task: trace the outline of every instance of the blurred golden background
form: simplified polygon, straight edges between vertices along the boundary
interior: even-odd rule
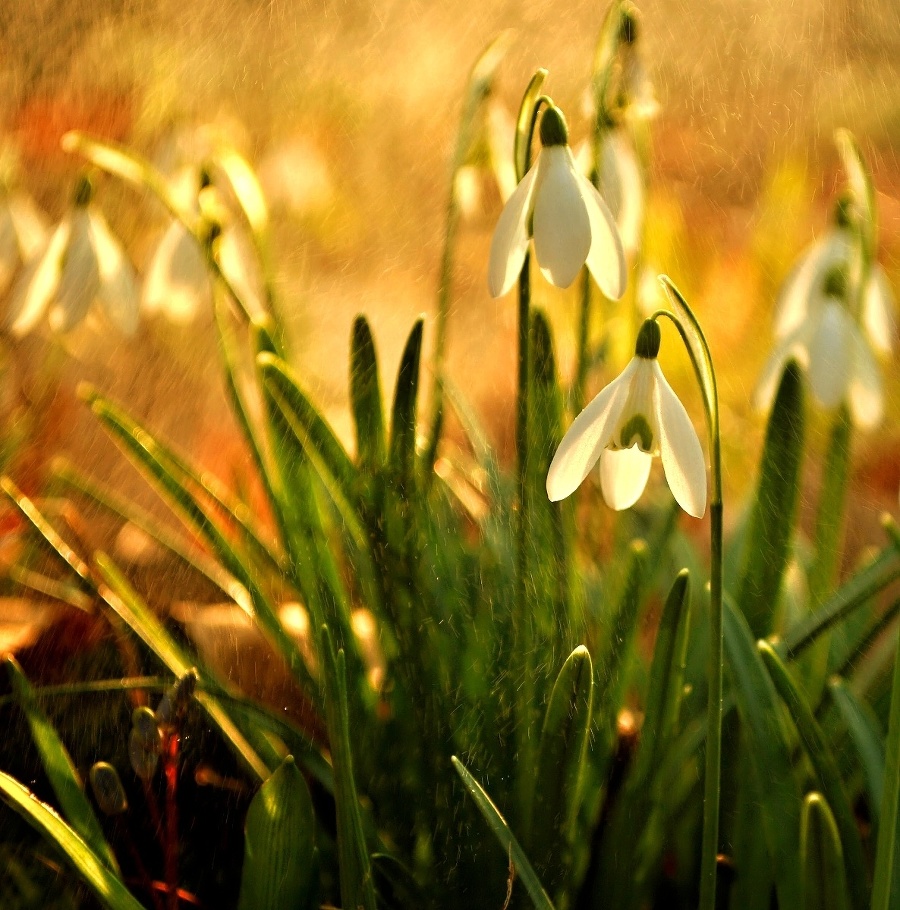
[[[277,287],[292,330],[298,371],[346,437],[348,331],[357,312],[369,315],[380,350],[386,395],[390,393],[401,346],[418,313],[433,319],[452,152],[468,70],[484,46],[505,28],[515,36],[499,72],[497,96],[513,112],[535,67],[550,69],[546,89],[568,114],[574,144],[587,134],[583,100],[605,4],[535,0],[529,3],[317,2],[214,0],[34,0],[0,7],[0,124],[3,140],[19,151],[22,182],[53,223],[65,212],[81,162],[59,151],[60,135],[74,127],[133,147],[162,165],[197,124],[223,129],[257,168],[272,209]],[[777,289],[799,252],[825,230],[841,179],[832,131],[844,125],[856,135],[873,171],[880,214],[880,259],[895,290],[900,286],[900,10],[894,0],[824,0],[787,4],[774,0],[641,2],[643,55],[662,107],[653,126],[647,264],[670,275],[692,301],[710,337],[723,394],[726,479],[735,503],[748,492],[765,421],[751,407],[752,390],[772,343],[771,316]],[[31,427],[33,440],[16,464],[16,475],[37,486],[47,460],[59,451],[153,505],[73,394],[76,381],[87,378],[126,404],[133,413],[230,481],[240,481],[246,458],[227,413],[209,312],[186,327],[148,320],[131,341],[85,326],[58,342],[40,336],[5,344],[4,404],[11,424]],[[484,417],[502,451],[511,452],[515,363],[514,298],[491,300],[486,285],[487,249],[501,203],[495,188],[487,187],[461,228],[449,331],[449,370]],[[896,506],[900,476],[897,366],[886,363],[887,415],[882,432],[858,439],[854,531],[868,536],[880,511]],[[140,273],[167,222],[160,209],[111,178],[99,179],[97,200]],[[572,372],[577,294],[540,286],[537,302],[551,311],[562,375]],[[701,414],[686,364],[674,355],[671,378],[699,423]],[[819,451],[829,424],[820,416],[811,422]],[[807,467],[811,498],[817,482],[814,465]]]

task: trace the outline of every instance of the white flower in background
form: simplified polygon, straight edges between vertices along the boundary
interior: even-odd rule
[[[621,510],[631,507],[642,494],[648,479],[653,456],[660,455],[667,481],[678,504],[689,514],[698,518],[704,516],[706,505],[706,466],[700,441],[685,409],[665,379],[657,361],[661,331],[654,320],[646,320],[637,339],[635,356],[621,374],[596,396],[575,420],[563,439],[550,466],[546,484],[549,500],[558,501],[574,493],[599,459],[601,488],[605,500],[612,509]]]
[[[495,229],[489,260],[489,290],[496,298],[508,292],[519,277],[532,236],[536,259],[545,278],[558,287],[569,287],[585,264],[605,295],[613,300],[622,297],[626,282],[626,267],[624,253],[613,216],[597,190],[577,169],[568,142],[568,131],[561,111],[551,106],[544,111],[540,125],[541,151],[536,161],[508,200]]]
[[[165,232],[146,269],[141,296],[141,309],[148,315],[162,314],[176,324],[188,324],[203,310],[208,311],[212,308],[212,277],[204,250],[190,231],[180,222],[174,221]],[[230,221],[228,210],[209,183],[208,178],[195,168],[190,168],[178,174],[173,184],[183,210],[201,219],[200,195],[207,197],[207,208],[215,211],[215,221],[221,230],[214,244],[215,258],[234,289],[251,309],[262,310],[262,293],[259,276],[254,273],[249,244],[239,236],[239,231]]]
[[[794,358],[808,373],[810,387],[816,399],[826,408],[835,408],[846,400],[854,423],[864,429],[871,429],[879,424],[883,415],[883,394],[880,373],[871,345],[848,310],[845,301],[847,289],[844,268],[836,265],[826,276],[822,286],[808,301],[802,319],[785,331],[764,370],[757,393],[757,406],[767,408],[774,398],[781,375],[787,362]]]
[[[822,302],[827,277],[835,269],[848,269],[854,252],[855,240],[852,229],[846,222],[841,202],[836,217],[836,225],[820,240],[807,249],[784,283],[776,307],[774,334],[782,339],[797,329]],[[873,263],[862,301],[861,319],[863,328],[871,344],[880,354],[891,354],[896,331],[893,296],[884,272],[879,264]]]
[[[91,205],[92,189],[89,179],[82,178],[77,187],[73,207],[54,230],[40,253],[15,283],[6,322],[13,336],[22,336],[31,331],[46,314],[50,328],[56,332],[67,332],[83,320],[95,299],[112,323],[126,335],[131,335],[137,330],[139,305],[134,270],[119,242],[114,237],[101,213]]]
[[[46,220],[29,196],[22,192],[16,191],[5,192],[0,189],[0,296],[5,294],[18,270],[34,258],[46,242],[47,230]]]

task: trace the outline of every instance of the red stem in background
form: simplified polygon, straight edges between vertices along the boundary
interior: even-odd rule
[[[178,733],[173,730],[166,734],[164,741],[163,756],[166,784],[166,815],[165,866],[168,901],[168,910],[178,910],[179,903],[178,886],[178,868],[179,850],[177,804],[178,751],[180,739]]]

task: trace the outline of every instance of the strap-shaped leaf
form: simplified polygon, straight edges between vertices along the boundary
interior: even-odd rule
[[[882,731],[878,727],[878,722],[870,706],[860,700],[841,678],[834,677],[829,681],[828,691],[848,732],[856,750],[865,778],[873,814],[877,819],[883,797],[885,766],[885,755]]]
[[[325,689],[326,717],[334,770],[339,874],[342,906],[367,910],[377,910],[369,853],[366,844],[355,779],[351,741],[344,655],[343,649],[336,652],[328,627],[322,626],[319,637],[319,651],[323,660],[323,674]]]
[[[794,659],[823,633],[857,609],[869,603],[874,596],[900,577],[900,553],[895,543],[886,549],[875,559],[838,589],[819,609],[805,617],[788,629],[778,650],[790,660]]]
[[[813,792],[805,797],[801,820],[801,861],[803,869],[803,884],[801,910],[847,910],[850,906],[847,894],[847,884],[842,847],[837,825],[828,803],[822,794]]]
[[[748,756],[756,778],[761,802],[759,813],[774,872],[779,905],[785,907],[797,907],[800,901],[799,840],[801,795],[794,774],[789,746],[785,739],[778,697],[745,619],[726,598],[723,616],[724,642],[739,712],[748,736]]]
[[[770,634],[784,573],[788,562],[800,491],[799,477],[803,459],[805,413],[802,375],[797,364],[792,360],[784,371],[768,424],[762,457],[757,492],[745,534],[745,550],[736,599],[754,635],[758,638]]]
[[[898,817],[900,817],[900,635],[898,635],[895,657],[886,748],[885,783],[879,815],[880,819],[873,886],[871,910],[889,910],[896,887],[897,871],[896,867],[898,849],[897,838]]]
[[[316,846],[316,825],[312,802],[307,785],[292,756],[288,756],[282,764],[262,786],[251,801],[245,824],[244,857],[238,910],[314,910],[318,905],[318,852]]]
[[[868,902],[865,861],[853,811],[828,743],[805,697],[793,680],[784,664],[768,642],[759,641],[758,648],[779,696],[789,711],[818,778],[822,792],[834,814],[844,854],[852,903],[856,910],[864,910]]]
[[[83,784],[69,754],[49,719],[36,700],[31,684],[13,656],[8,656],[6,663],[13,689],[19,703],[26,716],[45,771],[49,779],[62,811],[69,823],[90,848],[113,872],[118,873],[119,869],[115,856],[103,833],[102,828],[84,791]]]
[[[465,787],[475,802],[502,847],[508,854],[536,910],[553,910],[553,905],[529,860],[501,814],[489,796],[456,756],[452,756],[451,760]]]
[[[389,460],[393,474],[402,490],[411,491],[414,487],[415,475],[416,427],[420,364],[424,324],[420,318],[413,327],[401,357],[393,403]]]
[[[351,337],[350,364],[350,398],[356,433],[357,461],[361,471],[374,472],[385,464],[386,452],[383,402],[375,344],[368,321],[360,314],[354,321]]]
[[[97,856],[78,834],[70,827],[48,806],[40,801],[24,786],[8,774],[0,771],[0,798],[34,828],[58,848],[62,855],[94,893],[105,910],[144,910],[142,904],[133,897],[117,874],[110,870],[101,858]]]
[[[538,752],[533,804],[529,832],[526,837],[530,853],[551,891],[562,885],[571,859],[569,855],[575,833],[593,705],[593,667],[587,647],[578,646],[567,659],[554,684],[545,714]]]

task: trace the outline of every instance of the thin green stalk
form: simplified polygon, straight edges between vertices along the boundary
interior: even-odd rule
[[[578,414],[584,409],[588,367],[588,359],[590,327],[590,310],[592,294],[591,279],[588,269],[583,268],[581,278],[581,302],[579,320],[576,360],[576,371],[571,392],[571,409],[573,414]]]
[[[884,786],[881,806],[871,908],[875,910],[890,910],[897,834],[898,808],[900,801],[900,637],[899,635],[895,660],[886,751]]]
[[[708,695],[706,751],[700,878],[700,910],[715,910],[720,798],[723,667],[723,515],[719,414],[716,376],[708,344],[697,320],[681,293],[665,275],[659,277],[678,315],[662,310],[652,317],[665,315],[673,321],[686,347],[702,391],[708,431],[711,488],[710,505],[710,648],[708,668]]]

